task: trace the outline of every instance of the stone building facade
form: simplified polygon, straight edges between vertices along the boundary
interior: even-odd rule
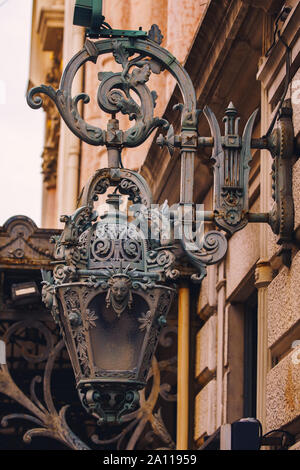
[[[185,349],[190,358],[184,366],[189,378],[189,387],[178,390],[178,403],[188,403],[188,412],[177,425],[178,448],[201,448],[207,436],[212,436],[224,423],[231,423],[243,417],[258,417],[265,433],[278,428],[291,432],[295,439],[294,449],[300,448],[300,360],[298,356],[300,340],[300,253],[300,167],[296,151],[293,172],[293,193],[295,208],[295,224],[290,263],[285,262],[284,254],[269,226],[265,224],[250,224],[229,238],[227,255],[221,263],[210,267],[199,291],[190,285],[190,322],[193,327],[180,336],[179,348]],[[255,139],[266,133],[283,91],[285,78],[285,45],[277,39],[268,56],[266,54],[273,42],[276,19],[284,4],[282,0],[204,0],[132,0],[124,2],[113,0],[104,3],[106,21],[116,28],[136,29],[140,26],[147,31],[154,22],[159,25],[164,37],[162,45],[178,58],[190,75],[195,86],[199,110],[207,103],[213,110],[220,123],[229,102],[233,102],[241,117],[241,129],[256,107],[260,110],[253,134]],[[59,228],[59,215],[72,213],[84,184],[95,170],[106,165],[106,150],[79,142],[60,120],[52,104],[45,102],[46,132],[42,169],[44,175],[43,196],[43,228]],[[72,25],[74,0],[34,0],[31,51],[30,87],[43,83],[58,84],[61,72],[68,61],[84,44],[83,29]],[[126,150],[123,159],[124,166],[140,171],[150,185],[156,203],[162,203],[167,199],[170,205],[179,200],[180,164],[178,156],[170,157],[166,149],[159,149],[153,135],[142,147]],[[300,34],[300,6],[298,0],[289,0],[290,12],[280,26],[282,36],[291,49],[291,80],[287,95],[292,104],[295,136],[299,141],[300,121]],[[271,156],[264,150],[253,152],[249,190],[251,212],[268,212],[272,206]],[[170,77],[163,73],[149,84],[159,95],[156,113],[175,123],[175,132],[179,122],[173,107],[178,101],[179,91]],[[195,166],[194,202],[205,204],[205,211],[212,208],[212,173],[208,164],[209,150],[200,150]],[[89,64],[77,75],[74,93],[83,91],[93,97],[97,88],[97,72],[104,69],[115,71],[116,63],[105,57],[95,65]],[[100,127],[102,119],[95,99],[83,109],[85,120]],[[208,136],[210,131],[202,114],[199,120],[199,135]],[[178,368],[178,383],[183,371]]]

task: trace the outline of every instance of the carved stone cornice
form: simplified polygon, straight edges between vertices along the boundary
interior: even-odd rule
[[[226,280],[227,279],[223,278],[219,280],[216,285],[216,291],[219,292],[222,288],[226,286]]]
[[[280,88],[285,80],[285,73],[286,75],[284,58],[286,51],[286,49],[282,41],[277,41],[273,48],[272,53],[267,57],[262,57],[259,69],[257,73],[257,80],[261,81],[262,85],[268,92],[268,101],[270,104],[274,104],[278,98]],[[292,10],[282,27],[280,33],[284,40],[292,49],[291,60],[291,74],[295,73],[300,64],[300,33],[299,29],[300,15],[300,4],[298,3]]]
[[[60,131],[60,117],[56,107],[55,107],[53,102],[48,98],[44,100],[43,108],[46,113],[46,120],[45,143],[42,155],[42,168],[43,180],[47,189],[51,189],[56,187],[57,165],[59,143]],[[56,89],[58,88],[61,75],[61,52],[57,55],[53,54],[51,66],[46,76],[46,82],[48,86],[51,85]]]
[[[42,2],[37,2],[35,6],[35,27],[38,39],[38,44],[33,51],[34,54],[44,54],[44,51],[50,51],[47,61],[43,61],[44,65],[42,68],[42,80],[47,86],[51,86],[56,89],[59,88],[59,84],[61,76],[61,71],[62,49],[64,29],[64,0],[45,0]],[[56,188],[57,164],[60,130],[60,118],[56,108],[53,104],[51,100],[46,98],[43,103],[43,108],[46,114],[44,149],[42,155],[42,170],[44,186],[47,190]]]
[[[63,2],[59,1],[55,1],[47,6],[42,6],[39,12],[37,26],[37,31],[40,37],[41,44],[44,51],[55,51],[60,49],[61,42],[63,37],[64,19],[64,7]]]
[[[57,170],[57,148],[55,149],[50,148],[45,146],[42,155],[42,168],[43,180],[45,184],[47,189],[55,188],[56,186]]]
[[[50,242],[48,238],[59,234],[60,230],[39,229],[31,219],[25,216],[14,216],[7,220],[4,225],[0,228],[0,268],[15,268],[22,267],[22,269],[38,267],[46,268],[50,268],[50,264],[54,259],[53,255],[54,247]]]

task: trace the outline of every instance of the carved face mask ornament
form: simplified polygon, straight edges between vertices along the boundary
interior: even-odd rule
[[[127,276],[123,274],[118,274],[111,277],[108,282],[109,288],[106,298],[106,305],[108,309],[111,305],[119,318],[121,314],[127,307],[131,310],[132,304],[132,295],[131,291],[132,283],[131,279]]]

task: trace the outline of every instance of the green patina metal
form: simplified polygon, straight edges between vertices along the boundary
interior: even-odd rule
[[[105,21],[102,11],[102,1],[76,0],[74,23],[87,28],[87,36],[101,40],[92,41],[87,39],[83,48],[71,59],[64,72],[59,90],[43,85],[30,90],[27,97],[28,104],[34,109],[41,108],[43,101],[39,94],[45,94],[54,101],[63,119],[74,134],[86,143],[97,146],[106,145],[108,153],[108,168],[99,169],[89,181],[83,193],[80,206],[72,216],[62,216],[65,227],[61,236],[56,239],[54,275],[45,275],[43,292],[44,300],[59,324],[71,358],[79,393],[83,406],[103,423],[121,422],[123,416],[136,410],[138,405],[138,391],[145,386],[153,355],[172,300],[177,281],[185,277],[199,283],[205,277],[207,265],[215,264],[224,258],[227,248],[226,236],[219,230],[203,231],[203,224],[197,225],[197,214],[193,202],[194,160],[202,147],[213,147],[211,161],[214,171],[214,195],[213,212],[201,212],[202,220],[213,222],[220,228],[231,234],[245,227],[248,222],[267,222],[278,236],[278,243],[285,247],[292,237],[294,216],[291,188],[292,184],[293,132],[290,102],[286,102],[279,117],[279,127],[260,139],[250,139],[257,111],[250,116],[242,135],[239,134],[237,111],[231,102],[225,112],[225,131],[223,136],[215,115],[207,106],[203,109],[210,126],[211,137],[199,136],[197,125],[199,113],[194,86],[187,72],[173,56],[161,46],[162,36],[158,26],[153,25],[149,32],[112,29]],[[176,148],[180,149],[181,167],[180,199],[177,209],[170,214],[164,204],[154,214],[158,222],[156,229],[150,228],[152,195],[146,181],[137,172],[122,168],[121,153],[124,147],[138,147],[159,127],[167,130],[167,135],[158,137],[157,143],[168,148],[172,156]],[[120,72],[103,71],[98,74],[97,102],[100,109],[111,116],[105,131],[85,121],[79,111],[78,102],[88,103],[91,99],[84,93],[72,97],[72,85],[77,71],[89,61],[95,63],[102,54],[112,54],[120,68]],[[249,198],[248,194],[251,148],[269,149],[274,160],[272,169],[274,206],[269,214],[249,214]],[[182,95],[182,103],[176,105],[174,109],[182,114],[179,132],[175,135],[173,126],[164,119],[154,115],[157,93],[148,89],[148,82],[152,73],[157,74],[166,69],[176,80]],[[135,207],[134,219],[139,222],[139,230],[135,230],[129,215],[120,211],[119,201],[123,195]],[[109,212],[97,214],[93,204],[111,188],[115,190],[108,194]],[[173,237],[176,225],[184,208],[188,209],[181,238]],[[132,126],[125,130],[119,128],[118,113],[128,116]],[[129,344],[119,334],[122,329],[135,332],[136,341]],[[172,232],[165,240],[161,225],[164,219],[171,220]],[[117,360],[123,361],[126,356],[131,358],[123,368],[118,365]],[[116,329],[108,335],[109,321]]]

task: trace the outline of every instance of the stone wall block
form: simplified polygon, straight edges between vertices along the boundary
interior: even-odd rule
[[[297,135],[300,131],[300,70],[298,70],[294,76],[291,85],[291,91],[292,89],[291,97],[293,109],[293,120],[295,135]]]
[[[279,428],[289,423],[299,416],[300,404],[300,362],[299,358],[300,348],[298,348],[293,350],[269,372],[267,376],[266,399],[266,421],[267,427],[266,432],[270,430]]]
[[[260,257],[259,250],[259,224],[250,223],[242,230],[235,233],[231,238],[228,244],[228,248],[226,261],[227,283],[227,297],[230,296],[253,267],[259,258]],[[251,208],[251,212],[260,212],[258,199]]]
[[[300,159],[294,164],[293,169],[293,198],[294,202],[295,218],[294,225],[295,229],[296,229],[300,227]]]
[[[200,384],[205,385],[210,378],[214,375],[216,368],[217,339],[216,329],[217,323],[216,315],[212,315],[198,333],[196,339],[196,363],[195,374],[197,379]]]
[[[269,285],[268,290],[268,346],[271,347],[291,328],[300,320],[300,294],[299,283],[300,261],[300,252],[298,251],[294,257],[290,269],[284,267]]]
[[[217,380],[213,379],[200,391],[196,398],[195,405],[195,419],[194,438],[196,442],[198,440],[205,435],[210,435],[214,433],[216,429],[216,381]]]

